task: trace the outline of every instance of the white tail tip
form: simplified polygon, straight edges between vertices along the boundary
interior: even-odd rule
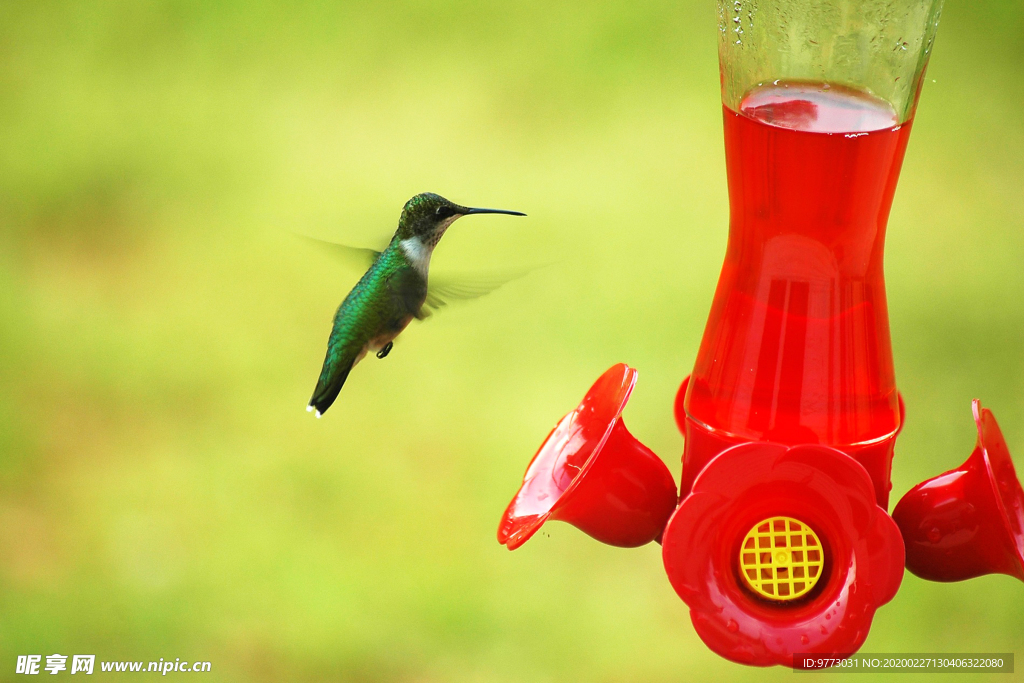
[[[318,409],[315,413],[316,418],[319,419],[322,417],[322,414]]]
[[[311,404],[307,406],[306,410],[307,412],[311,412],[314,410],[314,406]]]

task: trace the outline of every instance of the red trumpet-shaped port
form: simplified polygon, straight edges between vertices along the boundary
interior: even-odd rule
[[[732,661],[759,666],[775,665],[800,666],[793,658],[796,653],[854,653],[865,640],[876,609],[891,600],[901,583],[904,566],[903,544],[895,523],[876,503],[874,486],[863,465],[839,450],[819,445],[789,446],[765,442],[752,442],[729,448],[711,460],[694,481],[692,491],[680,504],[663,533],[663,560],[671,584],[690,609],[691,619],[699,636],[715,652]]]
[[[936,581],[958,581],[992,573],[1004,573],[1024,581],[1024,493],[1018,480],[1006,442],[992,413],[975,400],[972,408],[978,432],[977,445],[964,465],[915,486],[900,501],[892,514],[905,540],[907,569],[921,578]]]
[[[668,469],[662,461],[629,433],[622,421],[621,414],[637,379],[637,371],[623,364],[617,364],[604,373],[593,385],[577,408],[562,419],[545,440],[529,465],[520,489],[507,508],[499,526],[498,541],[513,550],[525,543],[549,518],[568,522],[599,541],[621,547],[636,547],[658,539],[677,502],[675,483]]]

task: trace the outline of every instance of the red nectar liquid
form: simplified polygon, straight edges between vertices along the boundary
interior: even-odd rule
[[[901,423],[894,376],[883,274],[883,250],[886,225],[910,130],[910,121],[900,125],[891,105],[867,94],[828,84],[784,83],[753,90],[735,111],[723,109],[730,206],[730,228],[726,257],[684,405],[689,426],[729,440],[767,440],[787,444],[820,443],[839,447],[875,443],[894,436]],[[696,473],[684,471],[684,491]]]

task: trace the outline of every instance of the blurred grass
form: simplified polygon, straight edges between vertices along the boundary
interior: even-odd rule
[[[776,679],[793,674],[730,665],[704,649],[664,576],[656,546],[626,552],[604,547],[565,525],[553,524],[512,555],[494,542],[496,523],[540,439],[603,369],[621,359],[640,369],[642,377],[626,415],[630,428],[677,470],[682,443],[670,415],[675,389],[692,364],[721,263],[727,218],[712,3],[495,3],[139,2],[0,3],[0,596],[0,680],[10,678],[17,653],[95,653],[103,660],[200,659],[214,662],[211,680],[482,681],[644,681]],[[1012,448],[1024,453],[1024,245],[1019,195],[1024,184],[1024,9],[1008,0],[947,6],[890,224],[887,277],[898,378],[910,411],[894,470],[894,494],[965,459],[974,441],[968,401],[978,395],[997,415]],[[435,267],[560,261],[479,301],[455,308],[405,333],[386,362],[360,365],[326,419],[314,422],[303,410],[321,362],[331,314],[355,277],[287,235],[290,229],[367,245],[388,233],[405,198],[428,189],[462,202],[524,210],[529,219],[482,218],[457,224],[438,251]],[[945,586],[908,577],[895,601],[878,613],[865,651],[1015,651],[1023,646],[1024,586],[1003,575]]]

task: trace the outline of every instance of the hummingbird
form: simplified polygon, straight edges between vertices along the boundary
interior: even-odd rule
[[[465,207],[433,193],[421,193],[410,199],[404,206],[394,235],[384,251],[360,250],[373,262],[336,311],[321,374],[307,408],[319,418],[334,402],[354,366],[371,350],[382,360],[391,352],[394,340],[414,318],[422,320],[430,315],[429,309],[443,306],[446,298],[474,298],[498,285],[476,289],[451,285],[427,286],[432,252],[448,228],[458,219],[466,215],[489,214],[527,215],[517,211]]]

